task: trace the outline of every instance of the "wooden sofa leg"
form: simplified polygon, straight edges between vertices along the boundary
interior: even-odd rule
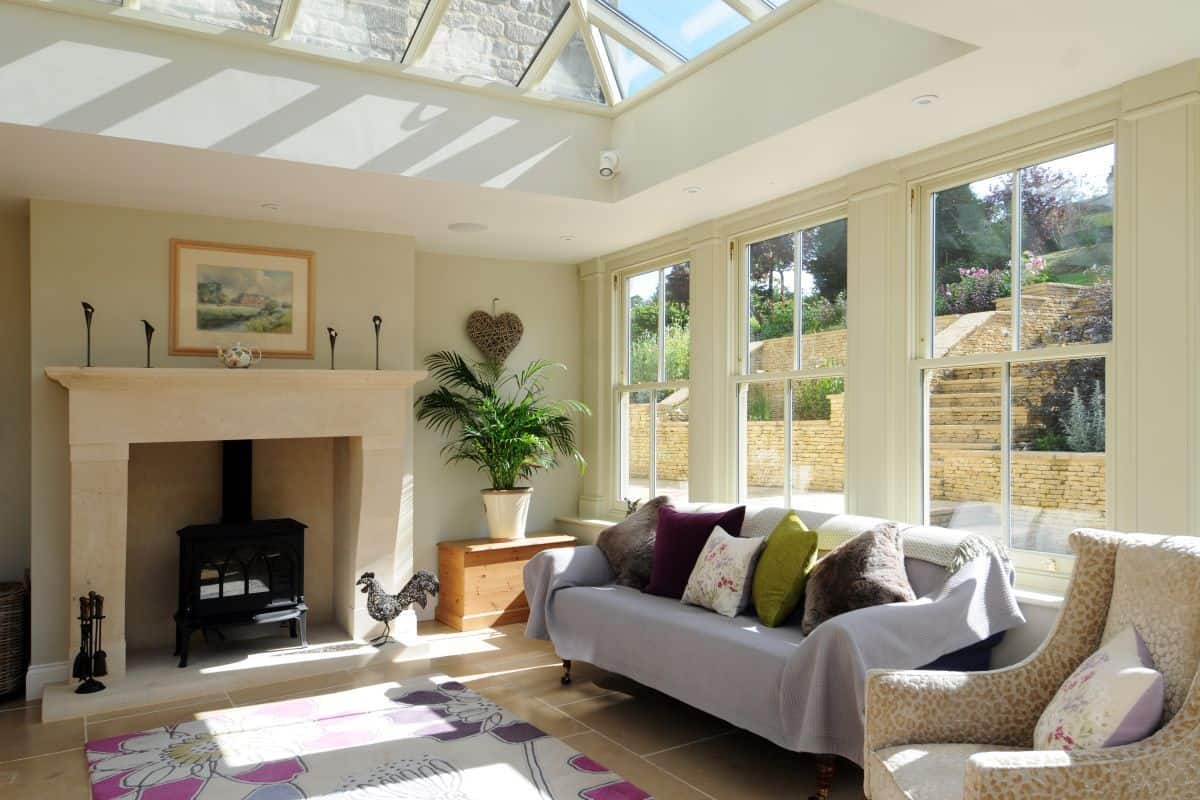
[[[834,779],[836,767],[836,756],[832,755],[822,754],[816,756],[816,772],[817,784],[816,793],[808,800],[828,800]]]
[[[571,672],[572,664],[571,660],[563,659],[562,664],[564,673],[561,679],[561,685],[569,685],[571,682]]]

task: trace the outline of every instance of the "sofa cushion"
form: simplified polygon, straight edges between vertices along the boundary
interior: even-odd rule
[[[732,536],[739,536],[745,514],[745,506],[739,506],[724,512],[704,513],[681,512],[670,506],[664,506],[659,509],[658,525],[656,533],[651,578],[645,589],[650,594],[680,599],[700,553],[715,527],[719,526]]]
[[[658,496],[644,503],[635,511],[623,520],[601,532],[595,543],[612,567],[618,584],[643,590],[650,579],[659,509],[671,502],[667,496]]]
[[[761,538],[744,539],[730,535],[717,525],[705,544],[690,575],[681,602],[707,608],[729,618],[744,612],[749,604],[755,567],[764,542]]]
[[[1159,727],[1163,714],[1164,683],[1162,674],[1155,669],[1148,650],[1135,628],[1128,626],[1083,662],[1063,684],[1043,712],[1035,728],[1034,747],[1041,750],[1090,750],[1133,743],[1146,737]]]
[[[754,573],[752,594],[754,606],[759,619],[763,624],[773,627],[783,624],[799,605],[807,578],[816,562],[818,543],[817,534],[809,530],[794,512],[790,512],[776,527],[769,537]]]
[[[1015,751],[1021,748],[962,743],[958,744],[915,744],[886,748],[867,755],[865,782],[870,800],[962,800],[966,767],[971,756],[981,752]]]
[[[916,596],[906,574],[901,534],[897,523],[884,522],[841,544],[819,561],[810,574],[806,588],[802,629],[807,635],[823,622],[837,615],[865,607],[916,600]]]

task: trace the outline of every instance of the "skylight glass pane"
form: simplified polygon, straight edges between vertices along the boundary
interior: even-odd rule
[[[300,4],[291,38],[298,42],[350,52],[356,55],[397,62],[402,58],[418,22],[429,0],[299,0]]]
[[[673,0],[667,3],[660,0],[604,0],[609,5],[686,58],[693,58],[747,25],[749,21],[721,0]]]
[[[662,71],[647,62],[616,40],[606,34],[601,35],[623,98],[629,98],[663,75]]]
[[[267,36],[271,35],[281,6],[281,0],[142,0],[139,7],[143,10],[233,29],[246,31]]]
[[[476,76],[516,85],[566,7],[569,0],[509,0],[501,3],[494,0],[451,0],[421,65],[454,76]]]
[[[568,98],[597,103],[604,103],[605,99],[583,38],[576,32],[569,41],[538,87],[538,91]]]

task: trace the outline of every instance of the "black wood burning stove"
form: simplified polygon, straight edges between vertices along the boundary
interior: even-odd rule
[[[179,668],[187,665],[190,638],[195,631],[225,625],[289,623],[290,635],[307,646],[306,616],[308,609],[304,599],[304,524],[291,519],[251,520],[252,441],[230,441],[223,444],[223,511],[221,523],[189,526],[178,531],[180,542],[178,608],[176,615],[176,654],[180,656]]]

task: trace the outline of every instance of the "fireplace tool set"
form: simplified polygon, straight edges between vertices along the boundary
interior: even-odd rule
[[[75,658],[72,674],[74,678],[82,681],[75,691],[82,694],[97,692],[107,687],[95,678],[107,675],[107,655],[102,647],[102,630],[104,598],[93,591],[86,596],[79,597],[80,649]]]

